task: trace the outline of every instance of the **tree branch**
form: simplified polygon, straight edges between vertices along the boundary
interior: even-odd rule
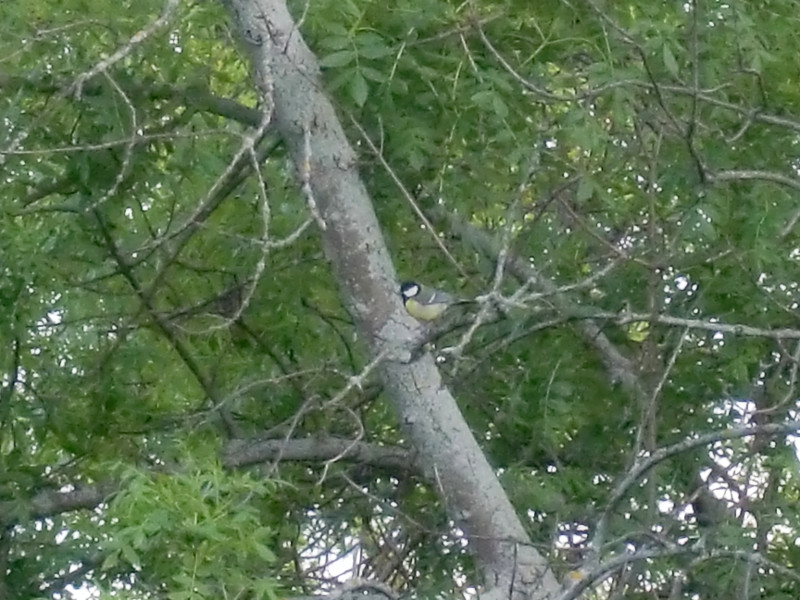
[[[441,378],[433,358],[428,354],[411,362],[407,348],[420,334],[419,325],[405,313],[397,293],[397,279],[374,210],[357,170],[358,160],[327,97],[323,93],[318,62],[304,41],[282,0],[223,0],[252,60],[255,85],[262,94],[262,102],[274,110],[274,123],[303,178],[303,184],[311,189],[319,215],[317,222],[345,304],[352,314],[361,338],[369,344],[374,357],[390,348],[396,359],[384,361],[379,367],[387,393],[430,476],[436,481],[452,520],[466,533],[484,575],[486,587],[499,597],[514,599],[546,598],[560,588],[542,555],[532,545],[520,519]]]
[[[397,472],[418,468],[411,452],[403,448],[380,445],[340,438],[324,437],[286,440],[282,439],[260,440],[235,440],[223,451],[222,462],[224,467],[234,469],[274,460],[280,456],[280,460],[307,462],[325,461],[335,457],[354,462],[363,463]]]

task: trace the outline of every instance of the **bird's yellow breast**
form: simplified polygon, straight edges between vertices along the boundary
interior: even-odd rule
[[[417,301],[413,297],[405,300],[404,304],[407,311],[414,318],[421,321],[431,321],[440,317],[447,307],[446,303],[423,304]]]

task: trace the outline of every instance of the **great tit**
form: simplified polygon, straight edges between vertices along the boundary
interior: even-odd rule
[[[405,307],[407,311],[411,316],[420,321],[432,321],[438,319],[450,305],[459,302],[444,291],[426,287],[412,281],[402,282],[400,289],[400,293]]]

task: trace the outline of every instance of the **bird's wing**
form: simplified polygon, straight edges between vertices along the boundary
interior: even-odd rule
[[[454,302],[454,298],[449,294],[443,291],[439,290],[435,290],[432,295],[432,303],[439,303],[450,304]]]

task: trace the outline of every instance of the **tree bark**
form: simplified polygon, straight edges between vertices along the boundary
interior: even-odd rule
[[[318,62],[304,41],[283,0],[221,0],[231,16],[252,61],[254,82],[264,97],[264,105],[273,111],[273,123],[285,142],[300,173],[307,176],[327,257],[331,262],[345,303],[355,320],[359,332],[375,356],[389,356],[379,368],[389,396],[410,439],[443,496],[451,518],[463,530],[484,574],[484,598],[522,598],[538,600],[555,597],[560,588],[544,557],[534,549],[517,514],[463,418],[450,392],[444,386],[432,357],[427,354],[411,362],[403,362],[391,348],[399,341],[409,342],[419,334],[418,326],[404,311],[397,292],[396,276],[373,207],[357,171],[357,158],[323,89]]]

